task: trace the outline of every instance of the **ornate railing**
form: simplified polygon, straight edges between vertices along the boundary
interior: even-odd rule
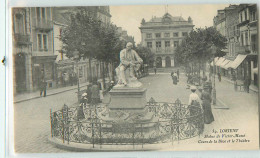
[[[106,121],[99,118],[99,116],[108,111],[107,107],[102,105],[94,106],[88,106],[83,109],[85,115],[85,119],[79,120],[77,118],[77,113],[78,109],[74,107],[69,108],[65,105],[63,109],[55,112],[50,111],[51,127],[51,136],[63,140],[63,143],[68,143],[72,142],[88,144],[92,144],[94,149],[95,145],[109,144],[114,145],[121,145],[126,144],[131,145],[142,145],[142,147],[146,144],[151,144],[171,142],[187,139],[200,135],[204,129],[203,114],[200,108],[184,105],[177,99],[175,103],[156,102],[151,98],[147,105],[147,113],[152,114],[153,118],[152,120],[144,122]]]

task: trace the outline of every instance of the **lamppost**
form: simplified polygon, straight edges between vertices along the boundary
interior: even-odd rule
[[[81,99],[80,93],[79,78],[79,67],[78,63],[80,55],[79,56],[79,51],[77,50],[75,50],[73,54],[73,58],[76,63],[77,71],[77,79],[78,91],[77,95],[78,99],[78,102],[80,102],[80,97]]]

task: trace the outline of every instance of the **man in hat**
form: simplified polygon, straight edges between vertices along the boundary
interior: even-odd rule
[[[117,75],[119,80],[118,82],[119,86],[120,84],[126,86],[127,84],[127,82],[125,74],[126,69],[128,69],[129,67],[130,73],[130,78],[137,80],[134,74],[134,72],[137,72],[140,68],[143,61],[137,53],[136,51],[132,50],[133,46],[134,45],[130,42],[128,42],[125,49],[123,49],[120,53],[120,64],[116,69]]]

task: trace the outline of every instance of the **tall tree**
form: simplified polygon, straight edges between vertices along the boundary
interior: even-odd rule
[[[225,54],[222,50],[226,48],[226,38],[218,32],[215,28],[211,27],[207,28],[207,26],[205,29],[199,28],[191,31],[189,34],[176,49],[175,58],[181,62],[183,64],[187,63],[191,63],[193,70],[193,67],[198,67],[198,71],[200,71],[201,65],[202,65],[211,60],[212,60],[213,57],[218,56],[224,56]],[[212,52],[211,48],[213,45],[216,46],[217,50],[216,52]]]
[[[92,80],[91,62],[94,57],[95,59],[95,52],[99,52],[100,50],[100,46],[99,48],[100,43],[99,39],[95,37],[99,34],[99,30],[101,27],[101,22],[91,16],[90,11],[85,8],[79,8],[76,12],[71,14],[71,21],[70,25],[69,25],[63,29],[61,36],[61,40],[63,43],[62,49],[64,53],[65,53],[67,57],[72,58],[74,57],[74,52],[77,50],[79,53],[79,61],[82,57],[84,59],[88,58],[89,60],[90,80]]]
[[[156,54],[152,53],[152,52],[150,48],[144,47],[139,44],[138,44],[136,48],[135,49],[136,51],[143,60],[143,61],[144,64],[148,64],[152,62],[153,64],[154,60],[154,55]]]

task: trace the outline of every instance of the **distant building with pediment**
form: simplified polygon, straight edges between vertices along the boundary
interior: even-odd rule
[[[188,33],[192,30],[194,26],[191,17],[189,17],[187,21],[183,17],[179,16],[173,16],[169,13],[165,13],[162,17],[152,17],[152,19],[151,20],[146,22],[144,18],[141,22],[141,26],[139,28],[141,32],[141,45],[150,48],[155,54],[155,63],[150,63],[150,66],[155,66],[159,68],[162,67],[173,67],[177,64],[174,59],[174,54],[176,47],[180,44],[184,37],[188,35]]]

